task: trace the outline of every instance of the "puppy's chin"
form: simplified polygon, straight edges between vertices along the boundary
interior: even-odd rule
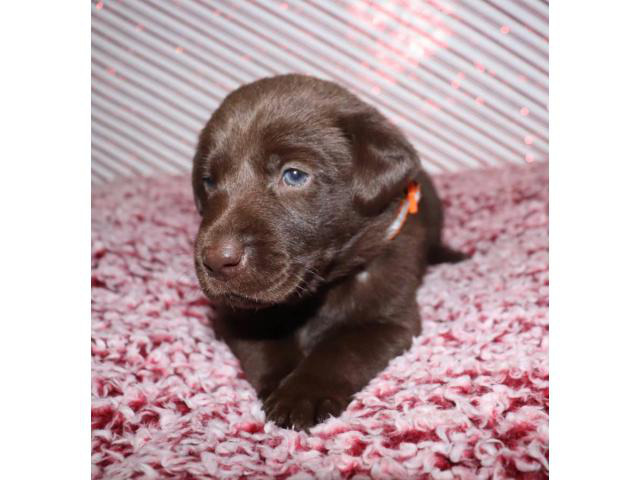
[[[202,289],[208,298],[215,304],[230,307],[236,309],[247,309],[256,310],[270,307],[281,304],[290,304],[302,300],[307,294],[311,293],[308,282],[295,267],[291,266],[282,273],[271,277],[277,279],[271,284],[266,284],[258,288],[253,284],[250,292],[245,289],[242,281],[225,282],[213,279],[201,268],[197,268],[197,276]],[[266,274],[263,278],[270,278]]]
[[[278,303],[269,302],[238,294],[228,292],[210,299],[216,304],[226,306],[236,309],[257,310],[270,307]]]

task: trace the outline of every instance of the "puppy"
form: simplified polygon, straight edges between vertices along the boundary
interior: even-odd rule
[[[234,352],[264,405],[267,418],[281,426],[306,429],[330,416],[339,416],[352,397],[395,357],[407,349],[421,328],[415,295],[428,263],[462,260],[465,256],[441,244],[442,208],[432,182],[421,168],[417,153],[402,133],[374,108],[334,83],[302,75],[286,75],[263,79],[241,87],[227,96],[202,130],[194,160],[192,178],[195,201],[202,218],[195,244],[195,267],[202,290],[218,308],[214,327]]]

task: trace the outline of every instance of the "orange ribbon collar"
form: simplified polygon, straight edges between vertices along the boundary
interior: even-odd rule
[[[407,190],[407,194],[401,205],[396,217],[387,230],[387,239],[390,240],[394,239],[399,233],[406,221],[409,214],[416,214],[418,211],[418,207],[421,196],[420,185],[415,181],[410,182]]]

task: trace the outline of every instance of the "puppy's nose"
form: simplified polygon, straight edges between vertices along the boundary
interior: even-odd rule
[[[203,263],[210,273],[221,276],[225,278],[229,278],[239,272],[242,266],[242,261],[245,251],[245,247],[238,239],[232,238],[222,238],[206,249],[203,256]]]

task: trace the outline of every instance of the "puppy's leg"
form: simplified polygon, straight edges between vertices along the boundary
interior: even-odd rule
[[[279,386],[268,398],[265,403],[265,409],[268,418],[281,426],[307,429],[331,415],[338,416],[346,407],[354,394],[365,386],[392,359],[410,346],[413,333],[409,328],[393,324],[368,323],[352,327],[337,328],[325,336],[302,362]]]
[[[270,340],[260,339],[253,340],[249,339],[227,339],[227,342],[234,353],[239,359],[248,381],[255,389],[260,399],[264,401],[278,386],[281,382],[301,361],[302,356],[291,338]]]

